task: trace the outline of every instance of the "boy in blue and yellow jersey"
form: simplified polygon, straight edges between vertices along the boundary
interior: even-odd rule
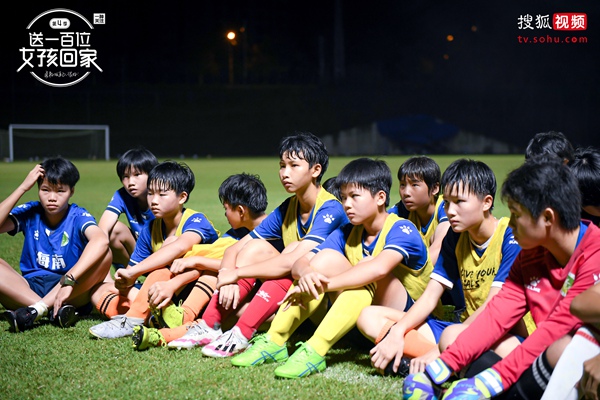
[[[238,366],[251,366],[274,361],[288,361],[274,370],[277,377],[296,378],[322,371],[326,368],[325,355],[336,342],[354,327],[361,310],[374,302],[405,311],[423,292],[432,269],[426,246],[414,224],[386,211],[392,180],[391,172],[384,161],[362,158],[353,161],[344,167],[336,179],[340,189],[342,203],[350,223],[336,230],[325,241],[295,263],[293,273],[297,281],[287,294],[267,333],[257,338],[252,346],[232,359],[232,364]],[[288,359],[286,342],[302,322],[317,310],[324,298],[329,298],[332,304],[313,336]]]
[[[92,215],[75,204],[69,204],[79,177],[78,169],[69,161],[59,157],[48,159],[33,168],[19,187],[0,204],[0,233],[8,232],[12,237],[21,231],[25,237],[19,266],[21,274],[0,258],[0,302],[7,310],[4,314],[12,331],[20,331],[32,328],[35,322],[48,314],[61,327],[71,326],[78,320],[75,308],[89,304],[91,295],[103,281],[110,268],[110,257],[107,237],[97,225]],[[20,198],[37,183],[38,187],[39,201],[32,201],[15,207]]]
[[[398,170],[399,192],[402,200],[387,211],[403,218],[408,219],[416,225],[429,249],[429,256],[433,265],[436,261],[444,238],[450,226],[444,210],[443,200],[440,194],[440,188],[441,172],[438,164],[432,159],[426,156],[414,156],[405,161]]]
[[[197,244],[182,258],[175,260],[169,269],[156,270],[148,276],[141,290],[147,293],[140,301],[143,310],[149,307],[161,310],[159,319],[163,326],[162,330],[140,326],[134,327],[133,346],[136,350],[144,350],[150,347],[163,346],[172,341],[180,338],[189,330],[195,330],[197,324],[194,320],[211,298],[215,289],[216,277],[224,251],[259,225],[264,218],[267,205],[267,193],[266,189],[258,176],[243,173],[230,176],[219,186],[219,198],[225,209],[225,215],[231,228],[213,244]],[[198,277],[202,272],[202,277],[193,283],[191,291],[180,306],[175,306],[169,302],[179,288],[190,281],[184,276]],[[188,292],[185,288],[177,297],[182,298],[182,293]],[[180,311],[167,313],[168,310]],[[163,307],[170,303],[169,307]]]
[[[409,362],[411,371],[421,371],[427,363],[439,356],[438,342],[441,348],[447,347],[466,326],[474,320],[488,302],[500,289],[520,248],[514,239],[507,218],[496,219],[492,214],[496,185],[495,175],[487,165],[478,161],[461,159],[452,163],[444,172],[441,183],[444,190],[444,207],[452,228],[444,239],[441,251],[424,293],[406,313],[383,307],[370,307],[364,310],[358,321],[359,329],[377,345],[370,351],[374,367],[385,373],[408,374]],[[519,343],[514,337],[507,343],[503,343],[504,351],[498,344],[498,352],[508,352]],[[437,307],[441,299],[442,308]]]
[[[133,285],[138,277],[167,266],[190,250],[194,244],[214,242],[219,236],[211,223],[203,214],[183,207],[195,185],[194,175],[187,165],[167,160],[153,168],[148,176],[148,201],[155,218],[141,233],[127,268],[116,270],[114,286],[121,291]],[[134,310],[130,309],[126,315],[115,315],[108,321],[90,328],[90,333],[97,338],[114,338],[132,335],[134,326],[142,324],[149,314],[149,310]]]
[[[279,177],[286,191],[294,194],[273,211],[265,220],[248,235],[225,251],[217,281],[218,294],[214,296],[196,327],[179,340],[169,343],[169,347],[174,348],[207,345],[203,349],[203,355],[217,357],[231,356],[247,347],[249,340],[258,328],[277,310],[279,301],[284,297],[292,282],[291,269],[294,262],[324,240],[334,230],[346,220],[341,204],[336,198],[321,187],[320,181],[328,166],[328,153],[320,139],[310,133],[299,133],[282,139],[279,150],[280,159]],[[222,333],[221,323],[238,310],[241,301],[246,300],[250,292],[255,293],[234,328]],[[282,241],[285,248],[281,251],[269,243],[273,241]],[[258,278],[260,286],[258,292],[254,286]]]

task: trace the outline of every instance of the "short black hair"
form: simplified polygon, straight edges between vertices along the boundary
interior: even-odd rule
[[[220,186],[218,192],[219,198],[222,204],[226,203],[234,207],[240,205],[248,208],[252,217],[255,218],[264,214],[268,204],[267,197],[267,191],[263,183],[258,175],[253,175],[245,173],[241,173],[227,177]]]
[[[579,189],[581,194],[582,207],[593,206],[600,206],[600,151],[592,147],[578,148],[575,153],[573,162],[569,165],[578,182]]]
[[[62,184],[67,185],[71,188],[74,188],[80,177],[79,171],[71,161],[61,157],[57,157],[44,160],[41,165],[44,170],[44,176],[39,178],[37,182],[39,187],[45,178],[52,185]]]
[[[139,172],[148,174],[158,163],[158,161],[154,154],[142,146],[138,146],[125,152],[119,159],[117,163],[116,170],[120,180],[122,180],[127,170],[132,169],[139,171]]]
[[[454,189],[458,189],[461,184],[464,191],[471,193],[482,199],[489,194],[492,198],[492,206],[489,210],[493,210],[494,200],[497,188],[496,178],[490,167],[486,164],[480,161],[462,158],[455,161],[448,166],[444,172],[441,179],[441,186],[444,193],[449,193]]]
[[[574,157],[574,150],[572,145],[570,142],[562,132],[552,131],[547,132],[542,132],[535,134],[528,144],[525,153],[525,158],[528,159],[543,154],[551,154],[559,157],[562,161],[566,161],[568,165],[571,163]]]
[[[178,195],[184,192],[186,192],[188,196],[186,202],[189,200],[190,195],[195,185],[195,177],[188,165],[182,162],[179,163],[174,161],[164,161],[164,162],[157,164],[150,172],[148,177],[147,186],[149,188],[154,185],[163,190],[174,190]]]
[[[321,164],[321,172],[316,180],[317,184],[320,184],[321,179],[328,167],[329,158],[327,148],[318,137],[309,132],[298,132],[294,134],[283,138],[280,144],[279,153],[281,159],[286,152],[291,156],[295,156],[308,162],[310,168],[317,164]]]
[[[350,184],[368,190],[374,196],[380,191],[384,191],[386,195],[386,199],[385,206],[388,207],[390,200],[390,191],[392,184],[392,176],[390,168],[385,161],[368,158],[360,158],[349,162],[346,166],[345,165],[335,179],[339,189]]]
[[[559,224],[565,229],[571,231],[579,227],[581,211],[581,197],[576,178],[571,170],[556,156],[548,154],[534,157],[528,160],[521,166],[509,173],[502,187],[502,197],[504,201],[512,200],[528,210],[532,217],[537,220],[545,208],[552,208],[558,216]]]
[[[441,180],[441,171],[439,166],[432,158],[425,156],[412,156],[400,165],[398,172],[398,180],[401,181],[405,176],[413,180],[421,180],[427,185],[429,194],[432,190],[432,189],[436,184],[439,185]]]
[[[337,181],[336,176],[327,179],[322,185],[323,189],[324,189],[328,192],[333,195],[339,200],[341,199],[340,192],[340,188]]]

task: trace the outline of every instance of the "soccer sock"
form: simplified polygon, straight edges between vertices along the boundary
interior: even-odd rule
[[[363,309],[371,304],[373,297],[373,293],[365,287],[343,291],[333,304],[323,320],[316,330],[314,334],[307,342],[319,355],[324,356],[334,344],[355,326],[359,315]]]
[[[107,290],[102,296],[99,302],[94,305],[100,314],[109,319],[115,316],[125,314],[129,310],[130,306],[130,301],[127,296],[123,296],[117,293]]]
[[[404,355],[410,358],[415,358],[423,355],[435,348],[437,348],[437,344],[433,343],[421,334],[415,329],[412,329],[406,333],[404,337]]]
[[[187,331],[192,324],[193,323],[189,322],[175,328],[163,328],[159,330],[166,342],[169,343],[184,336]]]
[[[396,321],[393,321],[388,319],[385,323],[380,332],[377,338],[375,338],[375,344],[379,344],[388,334],[391,329],[396,323]]]
[[[147,277],[131,305],[130,309],[126,313],[126,317],[143,318],[145,321],[150,314],[148,296],[148,292],[153,283],[170,280],[174,276],[168,268],[161,268],[150,273]]]
[[[505,395],[501,395],[498,397],[502,399],[527,400],[540,399],[547,385],[553,370],[548,361],[546,355],[546,350],[541,355],[536,358],[533,363],[520,377],[516,383],[509,388]]]
[[[498,354],[491,350],[488,350],[470,364],[465,371],[464,376],[466,378],[471,378],[487,369],[491,367],[503,358],[498,355]]]
[[[231,308],[227,310],[219,304],[219,296],[216,292],[212,297],[205,311],[202,316],[202,318],[208,326],[218,330],[223,320],[233,313],[235,313],[237,310]],[[242,279],[237,282],[240,293],[240,302],[243,301],[250,291],[251,292],[256,281],[253,277],[248,279]]]
[[[293,305],[284,311],[286,304],[285,302],[280,306],[268,332],[271,341],[281,346],[283,346],[296,329],[315,311],[327,296],[322,295],[317,299],[313,299],[308,302],[305,309],[297,305]],[[289,290],[292,290],[296,286],[292,285]]]
[[[35,321],[37,321],[43,317],[48,314],[48,308],[45,303],[41,300],[30,306],[31,307],[37,310],[37,315]]]
[[[183,323],[190,322],[196,319],[202,310],[211,299],[215,289],[216,277],[211,275],[201,275],[188,296],[181,305],[184,309]]]
[[[248,306],[236,324],[244,336],[249,340],[254,333],[279,307],[277,303],[283,299],[292,283],[292,277],[283,278],[265,281],[250,302]]]
[[[571,341],[565,348],[556,365],[554,371],[546,389],[545,394],[542,400],[551,399],[561,399],[574,400],[578,399],[578,394],[575,386],[582,376],[583,372],[583,362],[600,354],[600,344],[592,332],[585,327],[582,327],[576,332]]]

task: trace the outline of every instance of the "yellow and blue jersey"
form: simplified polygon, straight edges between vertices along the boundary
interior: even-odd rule
[[[443,198],[440,196],[437,201],[434,213],[426,225],[422,225],[415,211],[408,211],[402,202],[402,200],[388,210],[388,213],[398,215],[399,217],[407,219],[414,223],[421,234],[426,244],[429,245],[437,227],[440,223],[448,221],[445,211]]]

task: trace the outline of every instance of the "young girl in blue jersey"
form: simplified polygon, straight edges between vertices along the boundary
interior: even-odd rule
[[[35,322],[47,315],[61,327],[73,326],[77,319],[76,308],[89,304],[91,295],[107,274],[110,267],[110,257],[107,238],[90,213],[75,204],[69,204],[79,177],[78,169],[69,161],[62,158],[51,158],[34,167],[20,186],[0,204],[0,233],[8,232],[12,237],[21,231],[25,238],[19,266],[21,274],[0,258],[0,302],[8,310],[3,314],[14,332],[32,328]],[[32,201],[15,207],[22,196],[37,183],[38,187],[39,201]]]

